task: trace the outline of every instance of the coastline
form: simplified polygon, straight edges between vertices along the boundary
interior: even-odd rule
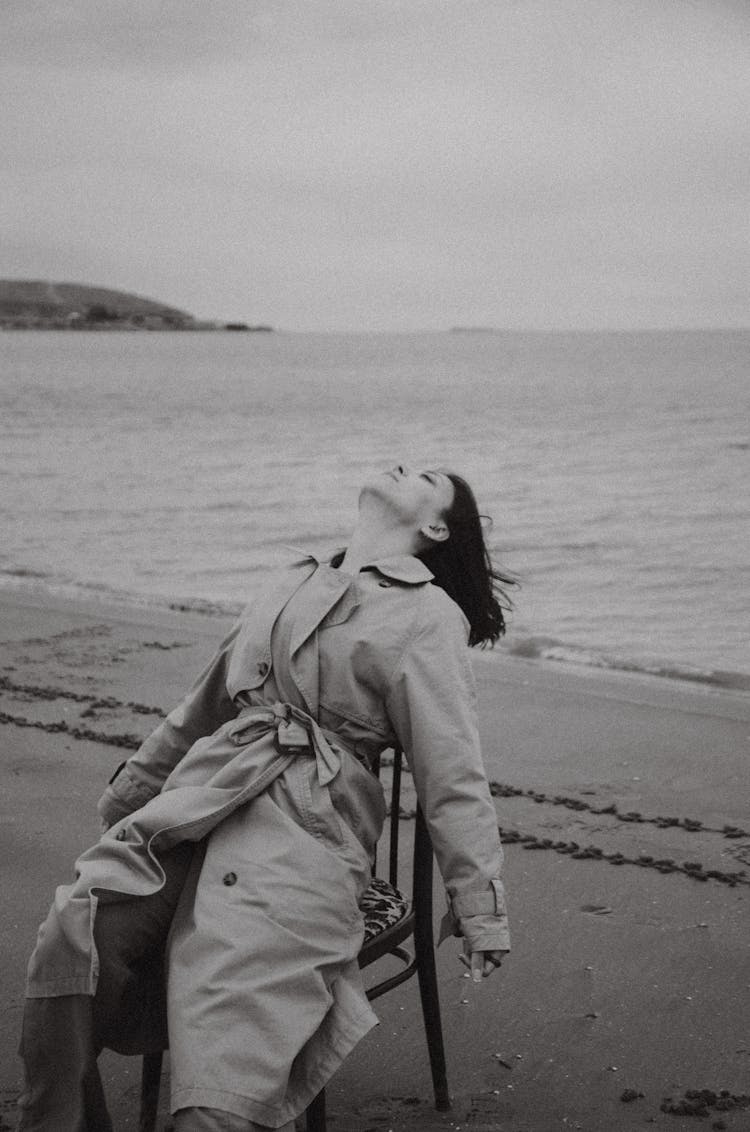
[[[502,655],[476,661],[483,749],[489,779],[505,790],[496,797],[499,824],[513,839],[506,846],[514,948],[501,973],[477,990],[464,980],[451,940],[437,954],[454,1111],[440,1115],[433,1111],[415,981],[378,1002],[381,1026],[361,1044],[329,1087],[331,1126],[344,1132],[471,1127],[543,1132],[550,1128],[631,1129],[651,1120],[667,1130],[695,1126],[694,1117],[661,1112],[662,1101],[684,1102],[687,1089],[749,1093],[747,911],[750,894],[750,808],[747,801],[747,760],[750,747],[750,697],[740,692],[655,677]],[[25,962],[56,885],[70,878],[74,856],[98,836],[95,802],[112,770],[185,692],[231,622],[230,617],[6,589],[0,590],[0,719],[5,746],[0,772],[4,798],[2,872],[7,911],[0,932],[6,955],[1,1036],[4,1068],[0,1112],[13,1125],[13,1104],[21,1079],[17,1048]],[[120,1132],[136,1129],[138,1060],[104,1055],[104,1079]],[[749,1109],[708,1110],[729,1129],[745,1128]],[[644,1096],[621,1100],[627,1089]]]
[[[511,623],[507,636],[494,649],[476,650],[473,654],[476,659],[493,664],[497,661],[532,662],[534,667],[557,668],[568,671],[612,673],[618,676],[653,679],[750,695],[750,671],[739,671],[664,660],[634,659],[600,648],[563,641],[553,637],[523,634]],[[0,602],[4,594],[22,604],[69,604],[83,608],[108,610],[114,608],[140,617],[145,611],[154,616],[174,613],[214,618],[228,625],[242,612],[245,602],[226,598],[215,599],[185,595],[169,596],[159,593],[137,592],[91,582],[56,579],[47,574],[19,568],[0,571]]]

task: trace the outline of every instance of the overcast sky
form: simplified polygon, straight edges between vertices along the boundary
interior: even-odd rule
[[[750,4],[745,0],[129,0],[0,0],[0,170],[2,209],[0,276],[87,282],[135,291],[208,317],[266,321],[287,329],[427,329],[461,325],[540,327],[750,326]]]

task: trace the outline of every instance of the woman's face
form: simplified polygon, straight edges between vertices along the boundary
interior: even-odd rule
[[[437,524],[444,524],[444,516],[449,510],[454,500],[454,485],[446,474],[438,471],[412,468],[404,464],[399,464],[368,481],[363,488],[363,495],[368,494],[374,496],[384,505],[405,525],[412,526],[415,531]]]

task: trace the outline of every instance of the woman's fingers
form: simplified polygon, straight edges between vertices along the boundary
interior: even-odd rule
[[[496,968],[500,966],[499,962],[495,963],[492,959],[486,958],[484,962],[483,973],[484,977],[486,977],[492,973]]]
[[[472,981],[476,983],[481,982],[482,978],[489,976],[496,968],[501,966],[502,958],[502,952],[494,951],[476,951],[469,953],[465,946],[463,954],[459,956],[460,960],[467,968],[471,974]]]

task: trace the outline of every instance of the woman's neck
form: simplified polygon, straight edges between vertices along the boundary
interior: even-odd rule
[[[415,554],[417,550],[416,539],[413,532],[404,528],[396,528],[378,524],[358,523],[352,534],[339,569],[355,576],[365,566],[386,558]]]

